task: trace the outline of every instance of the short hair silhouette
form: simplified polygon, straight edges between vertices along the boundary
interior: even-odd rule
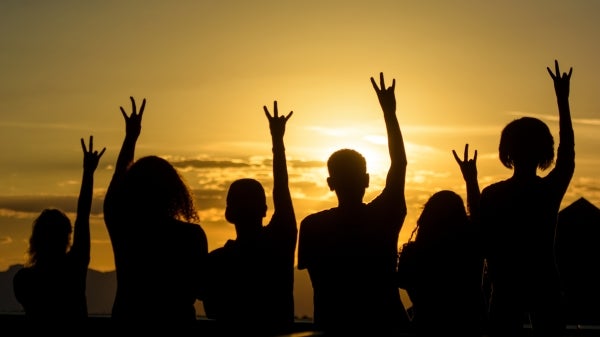
[[[166,160],[157,156],[151,155],[140,158],[131,165],[125,174],[123,191],[125,195],[123,200],[127,200],[132,215],[138,215],[145,214],[152,217],[156,216],[174,218],[187,221],[198,220],[198,215],[195,210],[192,194],[183,179],[173,166]]]
[[[253,219],[265,217],[267,208],[265,191],[261,183],[255,179],[247,178],[235,180],[230,186],[227,195],[226,203],[227,202],[225,215],[227,220],[231,223],[237,223],[242,219]]]
[[[369,176],[366,167],[366,160],[358,151],[351,149],[342,149],[334,152],[328,159],[327,164],[329,175],[327,182],[330,190],[335,191],[339,199],[356,202],[360,202],[364,196],[366,189],[369,185]]]
[[[53,208],[49,208],[43,210],[34,221],[32,227],[32,233],[29,240],[28,257],[27,264],[31,266],[36,264],[39,259],[46,258],[51,259],[66,253],[71,243],[70,236],[73,230],[72,225],[70,220],[64,212],[58,209]]]
[[[339,176],[343,174],[345,175],[356,174],[362,174],[367,172],[366,167],[366,161],[363,155],[357,151],[352,149],[342,149],[334,152],[329,158],[327,162],[328,171],[330,176]]]
[[[554,139],[547,125],[542,121],[533,117],[523,117],[513,121],[506,125],[502,132],[499,147],[499,158],[503,165],[509,169],[521,163],[528,163],[535,164],[542,170],[548,169],[554,160]]]

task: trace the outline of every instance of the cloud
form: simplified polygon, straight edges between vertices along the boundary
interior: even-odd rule
[[[0,196],[0,216],[10,215],[12,217],[20,217],[24,214],[33,213],[37,214],[46,208],[57,208],[62,210],[67,213],[75,213],[77,204],[77,195],[68,196],[58,195],[25,195],[21,196]],[[92,203],[92,214],[102,214],[103,195],[98,195],[93,198]],[[29,214],[27,217],[31,217]]]
[[[35,216],[30,212],[25,212],[4,208],[0,208],[0,217],[12,218],[17,219],[31,219]]]
[[[326,166],[326,163],[322,161],[312,160],[304,161],[306,160],[288,160],[288,167],[291,168],[322,168]]]
[[[580,124],[594,126],[600,126],[600,119],[587,119],[577,118],[573,118],[572,121],[575,124]]]
[[[187,160],[171,161],[171,164],[175,167],[181,169],[191,169],[224,168],[233,168],[248,167],[252,166],[249,163],[235,160],[205,160],[189,159]]]
[[[19,122],[5,122],[0,122],[0,128],[13,129],[33,129],[56,130],[82,130],[89,133],[89,125],[74,125],[70,124],[50,123],[41,123]]]
[[[403,125],[401,126],[403,134],[408,135],[438,135],[469,135],[473,136],[478,135],[489,135],[496,136],[503,126],[504,125],[475,125],[471,126],[467,125],[429,125]]]

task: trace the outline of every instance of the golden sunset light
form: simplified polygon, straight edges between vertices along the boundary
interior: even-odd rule
[[[210,250],[235,237],[235,229],[224,218],[225,197],[230,182],[246,176],[260,180],[267,192],[268,220],[272,213],[272,157],[269,125],[262,108],[278,102],[280,116],[293,111],[284,133],[290,188],[298,223],[310,213],[336,206],[336,195],[328,189],[326,161],[331,153],[342,148],[353,148],[365,156],[371,181],[364,201],[371,201],[382,189],[390,163],[384,119],[369,77],[377,79],[382,71],[388,86],[395,80],[397,114],[406,147],[408,162],[405,193],[409,210],[398,241],[406,243],[427,198],[440,189],[452,189],[466,199],[465,183],[451,150],[462,153],[465,143],[478,150],[478,171],[480,188],[512,175],[498,160],[498,144],[503,126],[519,116],[535,116],[547,123],[557,142],[558,136],[558,113],[552,80],[546,69],[558,60],[563,68],[573,67],[570,98],[576,148],[576,171],[562,204],[563,208],[581,197],[600,207],[598,144],[600,140],[600,2],[547,0],[490,2],[460,1],[250,1],[34,1],[7,0],[0,3],[0,271],[23,262],[33,219],[46,207],[62,208],[74,221],[82,167],[79,139],[93,135],[96,148],[107,147],[95,174],[91,224],[91,269],[114,271],[111,243],[103,221],[102,204],[126,129],[119,107],[131,108],[129,97],[148,99],[135,157],[154,154],[170,160],[192,188]]]

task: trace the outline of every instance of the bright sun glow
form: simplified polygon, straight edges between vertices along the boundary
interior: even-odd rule
[[[364,156],[367,164],[367,172],[373,176],[376,175],[385,175],[389,167],[390,160],[389,157],[389,153],[386,145],[375,144],[365,140],[366,139],[349,139],[344,142],[344,148],[356,150]],[[325,160],[334,152],[342,148],[337,145],[323,146],[318,151],[322,153]]]

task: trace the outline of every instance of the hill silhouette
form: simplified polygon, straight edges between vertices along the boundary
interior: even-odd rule
[[[600,275],[597,269],[600,264],[600,245],[598,241],[600,237],[600,210],[584,198],[580,198],[559,212],[557,232],[557,260],[563,283],[565,289],[568,320],[573,323],[591,325],[600,325]]]

